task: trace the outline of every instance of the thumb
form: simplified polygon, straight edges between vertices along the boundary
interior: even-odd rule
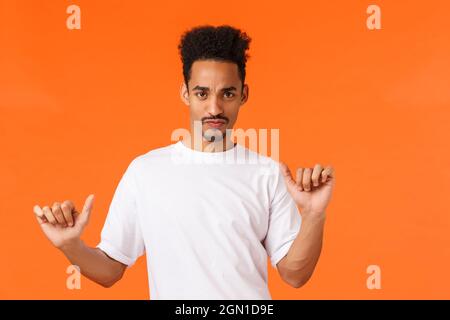
[[[79,221],[83,226],[87,224],[89,220],[90,216],[93,206],[94,194],[90,194],[86,199],[83,207],[81,215],[79,217]]]
[[[279,166],[289,192],[290,192],[296,187],[296,183],[292,176],[291,172],[289,168],[284,162],[280,162]]]

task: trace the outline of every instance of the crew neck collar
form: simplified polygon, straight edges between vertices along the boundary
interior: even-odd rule
[[[239,148],[239,144],[235,143],[233,147],[227,150],[223,151],[209,152],[203,151],[199,151],[186,146],[181,140],[175,143],[175,147],[183,152],[191,153],[192,154],[197,156],[206,157],[220,157],[226,155],[232,154],[233,153]]]

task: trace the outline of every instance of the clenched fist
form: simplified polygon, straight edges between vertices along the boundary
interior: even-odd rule
[[[290,170],[286,164],[280,161],[280,168],[283,174],[287,188],[293,199],[300,208],[304,215],[310,215],[321,216],[325,214],[325,211],[330,201],[335,183],[335,175],[334,168],[330,166],[324,167],[318,163],[312,168],[298,168],[296,171],[296,178],[293,177]]]
[[[33,210],[42,230],[46,236],[54,246],[60,249],[69,244],[75,242],[80,239],[80,237],[85,227],[88,223],[93,204],[94,195],[92,194],[87,197],[81,213],[80,214],[70,199],[63,202],[64,203],[55,202],[51,208],[47,206],[41,208],[38,204],[34,206]]]

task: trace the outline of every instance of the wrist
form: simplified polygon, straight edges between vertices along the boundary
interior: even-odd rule
[[[69,252],[75,251],[83,246],[84,243],[83,242],[80,238],[76,238],[65,242],[60,246],[57,248],[64,253]]]
[[[316,223],[319,222],[324,222],[326,219],[326,212],[313,212],[308,210],[305,210],[301,211],[301,216],[304,221],[308,221]]]

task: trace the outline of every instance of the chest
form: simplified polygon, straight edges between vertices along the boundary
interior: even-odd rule
[[[138,210],[143,225],[155,231],[168,230],[176,230],[180,232],[216,236],[220,234],[244,237],[251,235],[262,241],[267,230],[270,199],[266,177],[254,170],[231,166],[225,167],[211,165],[194,168],[173,167],[165,169],[154,170],[140,177],[139,185]]]

